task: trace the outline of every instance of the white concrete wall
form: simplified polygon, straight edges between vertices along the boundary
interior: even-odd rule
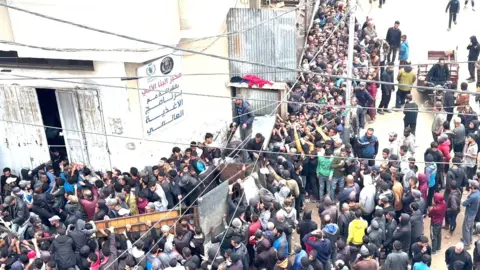
[[[180,32],[179,13],[177,0],[160,1],[156,0],[144,0],[136,1],[122,0],[118,1],[112,0],[97,1],[93,0],[44,0],[40,1],[28,0],[10,0],[6,1],[11,5],[61,19],[153,42],[175,46],[180,38]],[[123,38],[104,34],[57,22],[10,9],[8,11],[7,16],[2,16],[6,12],[3,7],[0,11],[0,34],[12,32],[15,42],[43,47],[60,48],[73,48],[88,49],[92,48],[105,49],[121,48],[138,49],[159,49],[159,46],[133,41]],[[57,58],[64,59],[80,59],[100,61],[120,61],[143,62],[153,55],[140,52],[135,53],[115,52],[94,52],[72,53],[45,51],[18,47],[19,55],[23,57]],[[163,52],[157,52],[158,56]]]

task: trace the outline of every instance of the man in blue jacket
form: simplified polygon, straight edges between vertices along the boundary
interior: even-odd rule
[[[240,128],[240,137],[243,142],[246,138],[250,138],[252,133],[252,127],[254,119],[254,114],[251,109],[250,104],[241,97],[237,96],[235,100],[235,123],[237,124],[237,128]]]
[[[406,65],[409,57],[409,46],[406,35],[402,35],[401,40],[400,50],[399,55],[400,65]]]
[[[331,243],[329,239],[325,239],[321,230],[316,230],[304,236],[303,241],[317,251],[317,258],[323,265],[325,269],[329,269],[332,268],[327,266],[331,264],[330,256],[331,257],[332,248]],[[313,235],[314,240],[310,239]]]
[[[361,158],[368,159],[368,165],[370,166],[374,166],[375,164],[375,160],[374,160],[378,152],[379,143],[377,138],[373,135],[374,131],[373,127],[368,129],[364,136],[361,137],[357,142],[358,142],[359,152],[358,151],[360,159]]]
[[[478,181],[474,180],[469,180],[470,192],[467,198],[463,203],[464,208],[465,206],[465,215],[463,223],[462,230],[463,241],[466,249],[469,249],[472,242],[473,227],[476,216],[479,208],[480,202],[480,198],[479,185]]]

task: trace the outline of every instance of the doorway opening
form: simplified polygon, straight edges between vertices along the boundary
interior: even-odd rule
[[[55,161],[64,160],[67,158],[67,149],[65,143],[65,139],[62,133],[62,124],[59,110],[57,101],[56,92],[54,89],[36,89],[40,110],[42,116],[43,122],[45,126],[49,126],[53,128],[46,127],[45,129],[49,150],[51,160],[55,162]],[[58,151],[59,156],[53,154]]]

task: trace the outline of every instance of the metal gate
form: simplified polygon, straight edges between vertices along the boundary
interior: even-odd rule
[[[97,90],[85,90],[79,89],[77,90],[60,90],[56,91],[58,105],[64,133],[65,142],[70,162],[81,162],[96,170],[111,168],[110,162],[110,158],[105,131],[105,127],[98,94]]]
[[[3,166],[9,166],[15,173],[19,174],[22,168],[33,168],[49,160],[49,150],[42,118],[35,88],[15,85],[0,85],[0,136],[2,139],[0,146],[0,160]]]

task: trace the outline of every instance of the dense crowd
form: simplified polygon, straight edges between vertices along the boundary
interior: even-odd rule
[[[116,168],[106,172],[96,172],[80,163],[70,164],[57,150],[52,150],[51,161],[31,170],[22,170],[20,177],[4,167],[0,185],[3,232],[0,236],[0,269],[95,270],[139,269],[158,270],[230,269],[235,270],[259,269],[318,270],[430,269],[433,255],[442,251],[443,229],[448,239],[457,231],[457,215],[465,208],[461,242],[445,250],[445,263],[449,270],[468,270],[480,267],[480,241],[472,238],[480,233],[480,207],[480,174],[477,170],[479,123],[475,114],[465,102],[470,97],[449,95],[441,102],[435,103],[432,130],[433,142],[424,154],[424,171],[420,170],[415,157],[415,133],[418,108],[411,95],[411,87],[359,81],[370,80],[394,83],[394,61],[402,65],[396,78],[401,84],[414,85],[416,76],[408,61],[409,49],[407,38],[400,30],[400,22],[396,21],[383,38],[377,33],[373,19],[368,18],[363,25],[356,22],[353,67],[353,96],[346,96],[346,81],[348,38],[346,23],[350,6],[341,1],[328,1],[320,6],[309,34],[302,66],[304,71],[315,71],[318,75],[305,72],[293,86],[289,96],[288,117],[278,117],[268,143],[262,134],[251,135],[254,114],[247,100],[240,97],[235,98],[235,122],[231,126],[230,135],[239,129],[241,141],[231,136],[225,149],[213,143],[213,135],[207,132],[203,142],[193,142],[185,149],[174,147],[169,157],[162,158],[156,165],[140,169],[132,167],[125,173]],[[257,195],[246,202],[243,180],[228,179],[227,210],[223,224],[206,232],[181,218],[172,226],[163,225],[160,231],[149,229],[145,234],[134,231],[130,225],[119,235],[113,227],[106,230],[96,228],[95,221],[106,220],[193,206],[201,197],[221,183],[217,166],[221,163],[254,163],[265,180]],[[395,108],[404,108],[404,130],[403,134],[389,133],[388,145],[381,147],[373,129],[366,128],[367,120],[374,121],[377,114],[390,113],[390,98],[396,90]],[[458,104],[462,106],[459,117],[448,116]],[[426,218],[430,219],[430,236],[424,234]],[[346,136],[345,119],[350,119],[350,136]],[[378,87],[382,96],[380,104],[375,104]],[[317,210],[320,222],[312,220],[313,212]],[[345,107],[345,99],[351,99],[352,107]],[[475,247],[473,258],[466,250]],[[156,225],[146,221],[148,229]],[[269,151],[261,151],[267,143]]]

